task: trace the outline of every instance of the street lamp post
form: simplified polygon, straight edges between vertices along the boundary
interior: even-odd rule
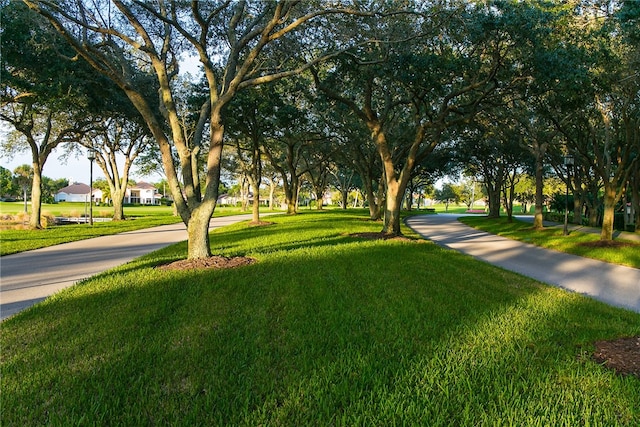
[[[89,223],[92,227],[93,223],[93,197],[92,193],[93,177],[93,162],[96,157],[96,152],[94,148],[89,148],[87,156],[90,162],[90,182],[89,205]]]
[[[563,235],[566,236],[569,234],[568,229],[568,205],[569,187],[570,173],[570,169],[574,164],[574,157],[570,154],[566,154],[563,159],[566,170],[567,176],[566,186],[565,203],[565,211],[564,222]]]

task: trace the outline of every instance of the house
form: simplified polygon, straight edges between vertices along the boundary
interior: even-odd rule
[[[124,203],[129,204],[158,205],[160,205],[162,197],[163,197],[153,185],[145,182],[140,182],[128,187],[125,194]]]
[[[123,202],[127,204],[160,205],[162,196],[153,185],[144,182],[140,182],[129,186],[126,190]],[[88,185],[81,183],[76,183],[63,188],[55,194],[54,199],[57,202],[86,202],[90,201],[89,192],[90,189]],[[93,188],[93,192],[92,202],[99,203],[103,201],[103,195],[101,189]]]
[[[89,196],[90,190],[90,186],[82,183],[74,183],[59,190],[54,196],[54,200],[57,202],[87,202],[91,200],[95,202],[100,202],[102,199],[102,191],[96,188],[93,188],[92,197]]]

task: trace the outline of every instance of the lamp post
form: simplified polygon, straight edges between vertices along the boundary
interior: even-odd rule
[[[89,205],[89,223],[92,227],[93,223],[93,198],[92,194],[93,174],[93,162],[96,157],[96,152],[94,148],[89,148],[87,156],[90,162],[90,182]]]
[[[566,170],[567,176],[566,186],[565,203],[565,211],[564,222],[563,235],[566,236],[569,234],[568,229],[568,199],[569,191],[570,169],[574,164],[574,157],[570,154],[566,154],[563,159]]]

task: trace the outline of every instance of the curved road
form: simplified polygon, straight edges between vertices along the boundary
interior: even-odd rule
[[[4,319],[83,279],[128,262],[138,257],[167,246],[187,239],[186,226],[181,222],[175,224],[134,231],[63,244],[6,256],[0,258],[0,319]],[[252,218],[251,214],[212,218],[210,225],[210,230]]]
[[[406,221],[407,225],[422,236],[442,246],[463,252],[476,258],[549,284],[587,295],[609,304],[640,313],[640,269],[626,267],[545,249],[494,235],[466,226],[457,220],[459,215],[451,214],[411,216]]]

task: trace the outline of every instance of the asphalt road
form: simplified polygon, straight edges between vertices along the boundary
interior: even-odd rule
[[[409,217],[406,222],[409,227],[422,236],[442,246],[456,250],[501,267],[552,285],[583,294],[612,305],[640,312],[640,269],[621,266],[545,249],[508,239],[471,228],[457,221],[458,214],[439,214]]]
[[[187,232],[184,223],[174,224],[62,244],[26,252],[0,257],[0,319],[4,319],[83,279],[128,262],[140,256],[181,241],[187,240]],[[211,220],[210,226],[211,230],[237,222],[251,219],[251,214],[222,217],[216,217]]]

